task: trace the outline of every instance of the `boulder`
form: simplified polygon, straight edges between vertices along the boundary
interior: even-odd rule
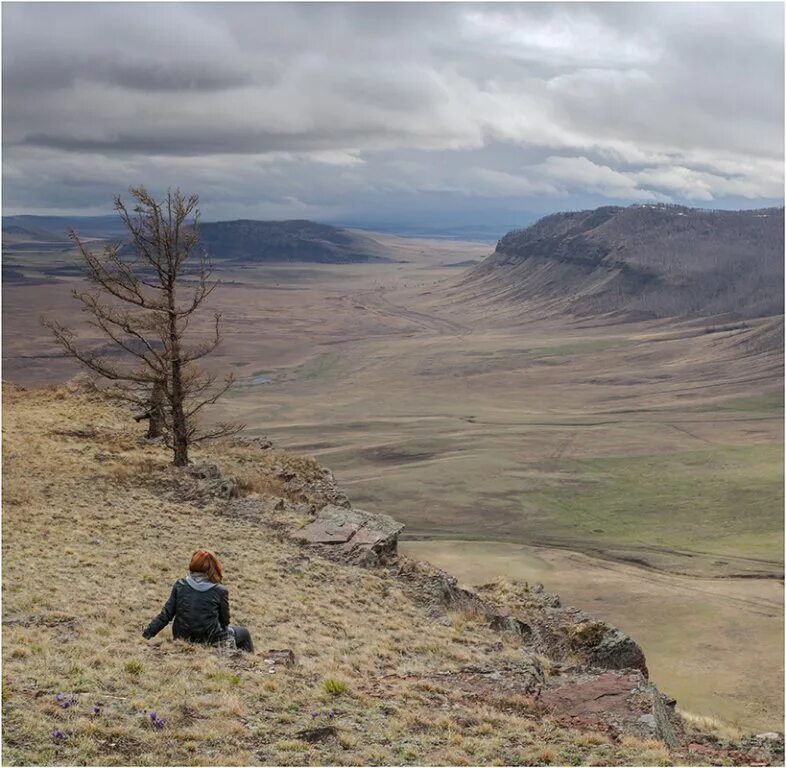
[[[602,621],[587,621],[575,625],[571,632],[571,644],[573,649],[583,653],[589,663],[600,668],[613,670],[622,669],[639,669],[647,677],[648,673],[643,652],[636,642],[620,630]]]
[[[328,554],[337,555],[341,559],[367,566],[372,566],[396,557],[398,536],[405,526],[386,514],[376,513],[329,504],[320,510],[315,520],[293,534],[295,539],[309,545],[319,545],[325,547]]]
[[[505,631],[512,632],[521,636],[525,642],[531,638],[533,634],[532,627],[526,623],[509,614],[495,614],[490,617],[489,624],[490,628],[496,631]]]
[[[684,736],[680,719],[664,695],[646,679],[640,670],[627,669],[618,671],[605,671],[601,673],[583,673],[550,678],[541,695],[541,701],[551,715],[578,728],[608,731],[614,734],[630,734],[642,738],[657,738],[672,749],[680,745]]]
[[[231,477],[224,476],[216,464],[207,462],[203,462],[190,465],[182,469],[181,481],[177,483],[179,489],[176,494],[176,498],[203,504],[213,499],[228,500],[239,497],[239,488],[236,481]]]
[[[349,508],[351,505],[347,496],[338,486],[334,476],[330,470],[323,468],[319,476],[301,476],[290,468],[282,467],[275,467],[274,472],[282,487],[282,494],[294,502],[307,503],[312,505],[317,509],[327,506],[335,506]]]

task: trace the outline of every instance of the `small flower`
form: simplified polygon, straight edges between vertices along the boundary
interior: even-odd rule
[[[149,713],[150,720],[152,725],[157,729],[162,729],[165,725],[165,720],[158,717],[157,712],[154,711]]]
[[[54,696],[57,705],[64,709],[67,709],[76,704],[77,699],[74,695],[69,696],[63,693],[59,693]]]
[[[52,737],[55,742],[60,742],[65,741],[69,738],[66,734],[59,730],[52,731]]]
[[[315,711],[311,713],[312,718],[318,717],[319,713]]]
[[[94,705],[91,710],[92,715],[96,716],[100,715],[102,710],[100,705]]]

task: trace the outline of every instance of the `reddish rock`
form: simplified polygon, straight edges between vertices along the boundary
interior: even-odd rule
[[[556,713],[569,715],[592,721],[597,714],[607,715],[614,711],[628,716],[634,711],[640,715],[641,709],[633,705],[632,693],[638,692],[642,679],[638,673],[621,673],[607,672],[585,682],[569,683],[555,689],[542,692],[541,699],[548,708]]]

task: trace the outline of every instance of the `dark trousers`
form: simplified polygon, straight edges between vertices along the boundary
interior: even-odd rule
[[[254,649],[253,642],[249,631],[245,627],[234,625],[230,627],[235,637],[235,641],[237,649],[251,653],[253,653]]]

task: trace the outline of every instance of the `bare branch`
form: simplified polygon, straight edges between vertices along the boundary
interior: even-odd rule
[[[164,436],[174,453],[174,464],[182,465],[188,462],[188,444],[240,431],[240,425],[222,425],[200,433],[196,418],[206,406],[214,404],[234,382],[231,374],[218,386],[214,375],[202,375],[193,363],[214,351],[221,343],[221,314],[215,313],[210,335],[207,339],[189,341],[186,336],[191,316],[201,308],[218,285],[206,252],[199,250],[197,263],[190,268],[198,243],[198,197],[170,189],[159,203],[143,186],[129,189],[134,203],[130,209],[120,197],[115,198],[115,209],[129,233],[130,242],[106,245],[100,254],[94,253],[73,230],[69,233],[83,260],[86,276],[93,289],[72,292],[89,317],[87,323],[101,332],[120,357],[133,365],[108,360],[99,350],[87,350],[78,345],[73,330],[42,317],[43,324],[49,328],[60,347],[86,367],[114,383],[112,396],[141,406],[164,427]],[[178,302],[178,290],[192,283],[197,282],[184,302]]]

